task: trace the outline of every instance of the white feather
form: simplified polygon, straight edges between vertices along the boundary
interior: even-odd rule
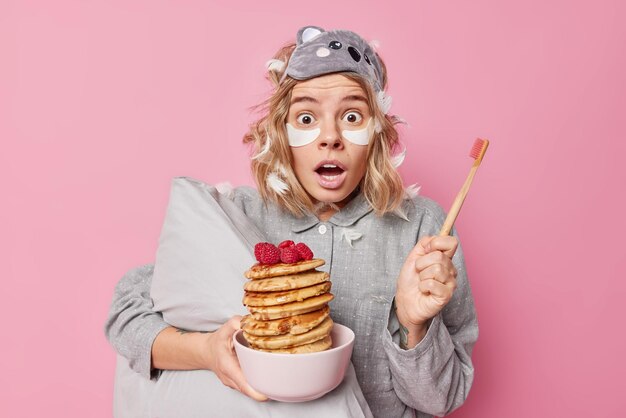
[[[378,134],[382,132],[382,126],[378,118],[375,118],[375,122],[374,129],[375,133],[379,133]]]
[[[277,173],[276,172],[272,172],[268,175],[267,180],[267,185],[278,194],[283,194],[288,190],[288,186],[283,180],[279,178]]]
[[[410,127],[410,124],[403,118],[397,115],[394,115],[394,117],[396,120],[398,124],[407,125],[405,126]]]
[[[418,196],[421,186],[417,184],[413,184],[408,186],[405,188],[405,195],[407,199],[413,199]]]
[[[389,112],[392,102],[392,97],[386,94],[384,90],[382,90],[378,92],[377,97],[377,101],[380,108],[383,113],[386,114]]]
[[[372,295],[371,297],[375,302],[382,303],[387,303],[391,302],[387,297],[379,295]]]
[[[271,71],[282,72],[285,66],[285,62],[281,60],[275,59],[271,59],[266,62],[266,67],[268,71]]]
[[[391,157],[391,160],[394,167],[397,168],[402,164],[406,156],[406,147],[404,147],[402,151],[399,153]]]
[[[234,189],[231,183],[227,182],[218,183],[215,187],[218,192],[228,198],[232,200],[234,196]]]
[[[363,234],[359,232],[352,229],[344,228],[343,227],[341,235],[343,235],[342,236],[350,246],[351,247],[353,247],[352,241],[354,241],[358,240],[362,238]]]
[[[405,188],[405,192],[404,199],[407,200],[411,200],[415,198],[419,193],[421,187],[416,184],[412,184]],[[406,221],[410,221],[405,211],[403,206],[399,206],[398,208],[393,211],[393,213]]]
[[[395,209],[392,213],[399,217],[400,218],[406,221],[410,221],[409,220],[403,207],[399,206],[399,207]]]
[[[340,211],[340,208],[333,202],[319,202],[315,204],[313,209],[314,213],[318,214],[330,209],[337,211]]]
[[[284,165],[283,165],[279,162],[278,161],[275,165],[275,171],[283,177],[287,177],[287,170]]]
[[[258,159],[268,153],[271,145],[271,137],[267,133],[265,143],[262,148],[257,154],[252,157],[253,160]]]

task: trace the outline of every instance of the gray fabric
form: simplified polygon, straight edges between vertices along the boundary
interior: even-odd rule
[[[185,371],[165,371],[157,381],[153,400],[150,404],[151,412],[148,416],[163,418],[196,417],[226,417],[317,418],[322,417],[335,418],[363,418],[372,416],[357,382],[354,368],[350,366],[343,381],[337,388],[321,398],[304,403],[288,403],[273,401],[260,403],[244,396],[239,392],[224,386],[214,373],[205,370]],[[178,388],[188,388],[192,390],[183,391]]]
[[[120,355],[128,359],[131,368],[147,378],[151,378],[151,352],[152,344],[157,335],[169,325],[163,321],[161,314],[153,310],[153,305],[150,295],[150,288],[154,269],[152,265],[147,265],[129,271],[117,284],[114,291],[113,299],[105,325],[105,334]]]
[[[154,310],[161,312],[165,321],[178,328],[197,331],[215,331],[233,315],[245,315],[247,311],[241,302],[242,290],[246,280],[242,273],[255,262],[253,252],[254,244],[264,240],[263,235],[233,202],[213,188],[202,182],[186,178],[175,178],[172,182],[169,202],[159,241],[150,295],[154,304]]]
[[[350,364],[343,381],[338,387],[323,397],[306,403],[286,403],[274,401],[259,403],[230,388],[224,386],[214,373],[204,370],[180,371],[163,371],[158,379],[146,379],[131,369],[126,358],[118,354],[115,379],[113,414],[114,418],[141,418],[156,417],[160,418],[227,417],[316,418],[320,417],[337,418],[371,418],[372,414],[360,389],[355,374],[354,367]]]
[[[154,379],[147,379],[131,369],[128,359],[118,353],[116,361],[115,379],[113,397],[113,417],[118,418],[135,418],[150,417],[150,412],[151,402],[154,397],[158,380]]]
[[[376,92],[382,90],[382,71],[378,57],[369,44],[356,33],[345,30],[326,31],[320,27],[312,26],[305,26],[298,31],[296,47],[289,60],[285,74],[297,80],[306,80],[322,75],[344,71],[358,73],[370,82]],[[302,39],[306,36],[317,35],[309,39]]]
[[[423,341],[410,351],[398,348],[399,328],[392,306],[396,280],[405,257],[421,236],[437,234],[445,216],[440,207],[431,200],[419,196],[403,205],[409,221],[392,214],[377,218],[361,194],[325,223],[314,217],[294,218],[274,205],[264,205],[254,188],[235,188],[234,201],[271,242],[279,242],[287,238],[307,243],[318,257],[328,261],[321,269],[330,272],[335,298],[331,303],[331,312],[334,320],[355,330],[356,338],[352,359],[357,377],[369,405],[375,417],[427,417],[433,415],[445,415],[462,404],[470,389],[474,373],[471,357],[472,348],[478,336],[478,326],[461,247],[452,259],[458,271],[458,286],[451,301],[433,321]],[[138,336],[116,331],[121,328],[110,320],[107,332],[112,343],[118,351],[126,353],[134,369],[148,377],[150,352],[144,348],[150,345],[140,340],[150,333]],[[154,322],[145,322],[147,326],[158,328],[159,315],[151,312],[149,299],[140,306],[134,305],[128,309],[141,311],[141,315],[154,317]],[[118,289],[136,294],[132,283],[119,283]],[[118,317],[120,305],[114,300],[110,317]],[[147,275],[139,284],[144,284],[150,280]]]

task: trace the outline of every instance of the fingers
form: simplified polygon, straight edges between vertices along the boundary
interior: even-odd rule
[[[418,259],[426,254],[425,247],[427,244],[433,237],[429,236],[426,236],[421,238],[409,253],[401,269],[400,274],[400,278],[409,278],[414,276],[416,268],[415,263]]]
[[[448,236],[422,236],[407,257],[398,277],[396,291],[396,298],[398,317],[404,312],[405,319],[412,323],[423,323],[423,321],[433,317],[450,301],[457,285],[456,281],[457,271],[452,260],[458,246],[458,241],[456,237]]]
[[[232,317],[223,325],[222,329],[225,335],[228,339],[228,347],[234,352],[233,338],[233,334],[239,330],[241,326],[241,316],[237,315]]]
[[[458,239],[453,236],[435,236],[425,242],[424,246],[424,250],[426,254],[427,254],[433,251],[441,251],[450,258],[453,257],[458,247]]]
[[[262,402],[267,401],[268,397],[260,393],[251,387],[247,382],[243,381],[240,385],[239,391],[243,393],[245,395],[257,401]]]
[[[232,317],[223,325],[227,328],[233,332],[234,332],[240,329],[242,316],[236,315]]]
[[[441,251],[449,257],[452,258],[458,247],[458,239],[453,236],[424,236],[418,240],[418,241],[409,254],[407,259],[415,259],[425,255],[433,251]]]
[[[455,286],[451,285],[443,284],[433,279],[428,279],[420,281],[419,288],[422,293],[431,295],[440,306],[443,306],[447,304],[451,298],[454,291]]]
[[[420,292],[426,295],[431,295],[439,306],[443,306],[447,304],[451,298],[454,291],[457,285],[456,280],[457,272],[449,258],[438,251],[425,255],[423,258],[434,258],[441,261],[441,263],[437,262],[429,265],[419,272],[419,281],[418,285]]]
[[[266,396],[260,393],[250,386],[247,382],[239,365],[237,357],[233,354],[231,361],[232,361],[231,368],[229,375],[229,380],[232,382],[233,386],[226,384],[229,386],[239,391],[245,395],[257,401],[267,401],[268,399]]]
[[[224,385],[229,387],[240,392],[245,395],[255,400],[260,402],[267,401],[268,398],[254,389],[246,382],[242,374],[241,377],[236,376],[226,377],[221,380]]]
[[[419,273],[421,279],[432,278],[442,283],[446,283],[455,279],[457,275],[457,271],[450,258],[440,251],[435,251],[417,259],[415,263],[415,268]]]
[[[427,295],[429,294],[436,298],[442,306],[446,304],[450,300],[457,285],[456,278],[457,273],[453,266],[450,264],[451,268],[445,268],[440,264],[434,264],[428,267],[419,273],[419,281],[418,286],[421,292]]]
[[[420,238],[409,254],[407,258],[412,258],[414,259],[423,256],[427,253],[426,248],[431,240],[435,237],[432,236],[425,236],[421,238]]]
[[[247,382],[244,376],[234,349],[232,338],[233,334],[240,328],[240,324],[241,316],[235,316],[230,319],[216,332],[217,342],[217,347],[214,353],[216,360],[216,366],[213,370],[224,385],[236,390],[253,399],[259,401],[266,401],[268,398],[251,387]]]

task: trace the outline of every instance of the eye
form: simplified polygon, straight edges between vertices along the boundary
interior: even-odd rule
[[[358,63],[361,59],[361,55],[359,51],[355,48],[351,46],[349,46],[348,49],[349,54],[350,54],[354,61]]]
[[[332,41],[329,43],[329,47],[332,49],[333,49],[337,50],[342,48],[342,46],[341,42],[337,41]]]
[[[356,124],[362,121],[362,117],[360,113],[353,111],[352,111],[344,115],[343,120],[353,124]]]
[[[306,113],[299,115],[296,120],[299,124],[306,125],[310,124],[314,122],[314,120],[313,116],[307,113]]]
[[[371,62],[367,54],[364,54],[364,58],[366,62],[370,65],[371,65]]]

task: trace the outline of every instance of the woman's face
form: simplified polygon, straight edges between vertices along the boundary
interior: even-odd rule
[[[365,174],[367,165],[367,143],[371,137],[374,123],[371,117],[366,94],[357,82],[338,74],[331,74],[300,82],[293,88],[287,123],[287,129],[293,160],[293,167],[296,177],[311,197],[317,202],[334,203],[341,207],[349,201],[353,192]]]

